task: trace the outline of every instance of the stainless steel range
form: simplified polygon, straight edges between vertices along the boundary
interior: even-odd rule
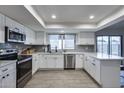
[[[24,87],[27,82],[32,78],[32,56],[30,55],[20,55],[18,56],[17,69],[17,87],[20,88]]]

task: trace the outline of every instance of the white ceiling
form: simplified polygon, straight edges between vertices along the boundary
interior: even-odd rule
[[[102,20],[118,10],[119,8],[120,10],[120,6],[114,5],[33,5],[33,8],[36,10],[40,17],[42,17],[45,23],[48,24],[82,24],[80,23],[86,24],[90,24],[94,23],[96,24]],[[51,16],[53,14],[54,14],[58,17],[56,19],[52,19]],[[94,15],[95,17],[94,19],[90,20],[89,17],[90,15]]]
[[[59,32],[62,30],[69,32],[89,31],[97,31],[111,25],[121,21],[124,20],[124,6],[114,5],[23,5],[1,5],[0,8],[0,12],[13,19],[34,30],[34,31],[38,31]],[[50,15],[54,14],[58,17],[56,19],[52,19]],[[95,17],[94,19],[90,20],[89,17],[90,15],[94,15]]]
[[[1,13],[11,18],[24,25],[36,31],[41,31],[42,27],[40,23],[39,24],[38,20],[36,20],[34,16],[30,13],[29,12],[26,8],[25,10],[25,7],[22,5],[0,5],[0,13]]]

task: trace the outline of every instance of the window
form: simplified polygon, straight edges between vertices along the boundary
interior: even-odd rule
[[[108,38],[109,40],[108,36],[98,36],[97,39],[97,52],[108,54],[108,49],[109,45],[108,47],[109,43],[108,40],[109,42]]]
[[[74,49],[75,47],[75,43],[74,45],[75,41],[75,36],[73,35],[64,35],[63,42],[63,49]]]
[[[51,47],[51,49],[55,49],[56,46],[57,48],[58,49],[62,49],[62,41],[60,35],[49,35],[49,40]]]
[[[97,52],[107,54],[116,55],[121,56],[121,36],[97,36]]]
[[[111,36],[110,39],[110,54],[113,55],[117,55],[121,56],[121,37],[119,36]]]
[[[51,47],[51,49],[55,49],[56,46],[58,50],[59,49],[75,49],[75,35],[73,34],[69,34],[61,35],[57,34],[59,35],[55,34],[56,35],[50,34],[49,36],[49,40]]]

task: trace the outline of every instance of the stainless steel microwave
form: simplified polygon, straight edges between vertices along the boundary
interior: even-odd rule
[[[9,27],[5,26],[5,41],[8,42],[13,42],[24,43],[26,39],[26,37],[25,33],[21,32],[18,28],[10,29]]]

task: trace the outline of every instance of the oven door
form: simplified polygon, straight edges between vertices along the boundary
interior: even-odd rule
[[[32,59],[30,59],[30,60],[18,62],[17,65],[17,82],[19,82],[25,78],[26,76],[32,72]]]

